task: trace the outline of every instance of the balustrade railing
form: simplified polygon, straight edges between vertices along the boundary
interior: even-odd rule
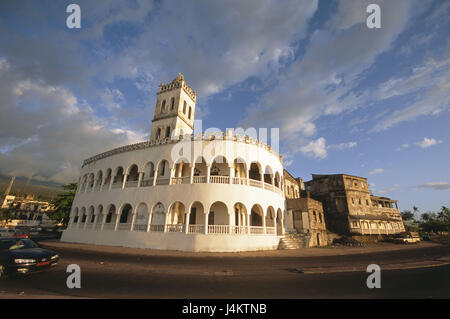
[[[189,225],[188,230],[189,233],[204,233],[204,225]]]
[[[164,232],[164,225],[150,225],[150,231],[155,232]]]
[[[118,228],[118,230],[130,230],[131,224],[132,223],[119,223]]]
[[[122,182],[116,182],[118,183],[113,183],[111,187],[112,189],[121,188],[122,186]]]
[[[210,183],[228,184],[230,183],[229,176],[210,176]]]
[[[226,225],[208,225],[208,233],[213,234],[228,234],[230,230],[230,226]]]
[[[240,185],[248,185],[248,181],[247,178],[235,177],[234,177],[232,181],[233,184]]]
[[[265,227],[259,226],[250,226],[250,234],[263,234],[265,233],[264,228]]]
[[[169,232],[182,232],[183,230],[183,226],[185,225],[181,224],[167,224],[166,227],[166,231]]]
[[[237,235],[246,234],[248,233],[248,227],[246,226],[232,226],[231,229],[232,234],[239,234]]]
[[[189,184],[190,182],[190,176],[187,176],[183,177],[176,177],[172,178],[171,183],[172,184]]]
[[[105,223],[103,229],[106,230],[114,230],[115,224],[113,223]]]
[[[274,186],[270,184],[265,182],[264,185],[264,189],[265,189],[269,190],[274,191]]]
[[[206,183],[206,176],[193,176],[193,182],[194,184],[199,183]]]
[[[277,234],[276,233],[276,227],[266,227],[266,234],[271,235]]]
[[[146,232],[147,230],[147,224],[135,224],[133,228],[133,231]]]
[[[156,183],[156,185],[168,185],[170,180],[169,178],[157,178]]]

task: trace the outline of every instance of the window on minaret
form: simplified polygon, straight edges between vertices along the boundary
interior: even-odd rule
[[[159,139],[161,135],[161,130],[159,127],[157,130],[156,139]]]
[[[188,118],[191,119],[191,115],[192,109],[193,108],[189,107],[189,111]]]
[[[186,114],[186,109],[187,105],[185,100],[184,102],[183,109],[183,113]]]
[[[174,101],[175,103],[174,98],[172,98],[171,101],[171,108],[169,109],[173,110],[174,108]]]
[[[170,137],[170,127],[167,127],[166,130],[166,138]]]
[[[166,102],[167,101],[163,100],[161,109],[161,113],[164,113],[165,111],[165,106]]]

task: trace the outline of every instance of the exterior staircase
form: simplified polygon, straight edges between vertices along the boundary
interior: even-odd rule
[[[310,235],[308,234],[299,233],[295,232],[287,232],[289,233],[285,233],[284,237],[281,238],[279,244],[278,248],[279,250],[288,249],[296,249],[307,248],[310,239]]]

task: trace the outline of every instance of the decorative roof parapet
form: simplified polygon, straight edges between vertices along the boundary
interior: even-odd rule
[[[223,132],[218,132],[210,134],[201,133],[180,135],[178,139],[172,138],[165,138],[155,142],[151,141],[146,141],[119,147],[99,154],[91,157],[83,161],[82,167],[102,159],[118,154],[125,153],[131,151],[145,149],[156,146],[170,144],[174,144],[180,141],[186,140],[197,141],[202,140],[206,141],[217,140],[232,140],[238,142],[255,145],[265,149],[278,157],[282,164],[282,156],[272,149],[271,146],[256,139],[245,135],[238,134],[228,135]]]
[[[189,87],[184,79],[184,77],[180,72],[179,74],[171,83],[167,84],[161,83],[157,94],[160,94],[164,92],[172,90],[172,89],[183,88],[185,92],[189,95],[194,102],[196,102],[196,92],[190,87]]]

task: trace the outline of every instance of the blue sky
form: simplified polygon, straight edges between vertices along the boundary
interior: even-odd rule
[[[450,206],[450,1],[354,1],[272,0],[222,1],[19,1],[0,1],[0,173],[28,177],[39,180],[66,183],[77,179],[82,159],[112,148],[148,138],[159,82],[170,82],[181,71],[198,96],[196,118],[203,121],[203,128],[280,128],[280,152],[284,157],[285,167],[294,175],[309,181],[312,173],[344,173],[367,177],[373,193],[398,199],[401,210],[418,206],[422,211],[439,209],[443,205]],[[366,8],[369,3],[378,3],[381,9],[382,29],[368,29]],[[72,2],[81,6],[81,29],[68,29],[66,8]]]

